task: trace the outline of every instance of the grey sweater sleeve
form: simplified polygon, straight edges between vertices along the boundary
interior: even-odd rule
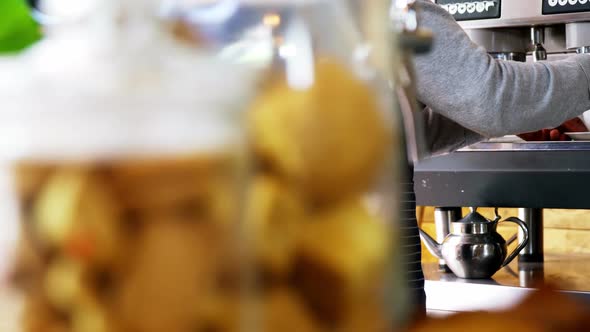
[[[425,0],[418,0],[420,24],[425,28],[432,30],[435,38],[433,48],[430,53],[416,57],[416,68],[418,92],[418,99],[437,114],[429,114],[430,135],[433,141],[438,141],[436,150],[444,150],[444,146],[454,148],[476,141],[478,136],[491,137],[528,132],[550,127],[556,127],[564,122],[581,114],[590,108],[590,55],[579,55],[570,57],[566,60],[538,63],[521,63],[495,60],[482,48],[474,44],[449,14],[437,5]],[[441,114],[445,119],[438,119]]]

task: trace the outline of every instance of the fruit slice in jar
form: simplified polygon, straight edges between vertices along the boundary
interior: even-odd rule
[[[228,248],[217,228],[207,223],[194,223],[187,220],[178,220],[173,218],[156,222],[147,222],[140,234],[129,271],[121,281],[115,307],[117,317],[125,331],[159,332],[164,331],[188,331],[190,326],[199,326],[201,316],[199,311],[214,294],[220,266],[228,256],[223,255]]]
[[[90,298],[88,298],[84,301],[83,301],[73,310],[71,320],[71,332],[115,332],[109,321],[108,317],[104,309],[97,302]]]
[[[51,305],[62,312],[68,312],[77,305],[81,298],[84,291],[83,272],[82,265],[75,261],[67,259],[60,258],[50,264],[45,275],[43,289],[48,300]]]
[[[16,189],[18,196],[22,201],[23,205],[26,207],[31,200],[33,200],[43,186],[54,170],[54,167],[50,165],[44,165],[25,163],[17,165],[14,169],[14,173]]]
[[[228,154],[217,154],[190,155],[172,158],[125,160],[116,162],[107,166],[109,178],[123,203],[127,208],[142,215],[178,213],[191,214],[193,219],[212,220],[227,223],[227,219],[235,218],[235,212],[231,208],[236,205],[234,193],[238,190],[232,185],[237,173],[237,161]]]
[[[34,231],[39,241],[48,248],[57,249],[66,254],[86,262],[111,263],[118,254],[120,209],[111,190],[95,175],[89,170],[82,168],[71,168],[65,167],[58,170],[50,177],[38,196],[33,208]]]
[[[354,310],[354,306],[361,306],[377,296],[383,281],[382,277],[390,256],[390,232],[381,219],[370,213],[360,199],[350,199],[320,211],[312,216],[309,222],[304,223],[298,247],[298,252],[294,275],[294,282],[313,311],[327,323],[338,324],[346,317],[348,310]]]
[[[320,202],[333,201],[357,193],[366,191],[383,161],[383,157],[391,137],[389,128],[385,125],[384,114],[380,112],[378,102],[368,86],[362,82],[342,65],[332,60],[323,59],[315,63],[315,81],[309,89],[297,90],[288,86],[285,80],[278,79],[253,103],[249,116],[252,138],[255,151],[261,159],[275,171],[297,183],[312,198]]]
[[[26,231],[22,233],[17,246],[16,257],[12,268],[9,274],[9,279],[12,284],[22,289],[31,289],[37,285],[43,274],[47,263],[42,254],[34,244],[32,238],[31,234]]]
[[[263,298],[262,312],[263,318],[261,331],[265,331],[272,332],[276,331],[287,332],[319,332],[323,331],[318,323],[314,319],[313,315],[309,312],[304,303],[295,292],[287,288],[279,288],[271,289]]]
[[[265,273],[270,273],[272,277],[285,277],[289,272],[293,262],[300,225],[305,218],[305,212],[304,207],[300,199],[275,177],[264,175],[258,175],[254,180],[249,190],[246,223],[247,230],[252,237],[255,256]]]
[[[51,308],[51,306],[47,301],[42,292],[32,292],[27,298],[24,304],[23,312],[20,320],[20,324],[23,332],[63,332],[68,331],[68,322],[66,317],[55,310]]]

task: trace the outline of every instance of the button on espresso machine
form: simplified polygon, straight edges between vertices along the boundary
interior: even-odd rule
[[[415,187],[418,205],[438,207],[435,214],[436,239],[444,238],[449,229],[448,224],[461,216],[458,207],[474,206],[519,208],[519,217],[527,224],[529,231],[529,242],[519,256],[518,262],[499,272],[490,280],[462,280],[444,271],[444,261],[425,266],[427,306],[430,310],[456,311],[497,309],[526,294],[539,280],[554,281],[568,280],[569,285],[562,290],[590,301],[590,267],[590,257],[549,257],[543,253],[543,209],[590,209],[590,200],[585,192],[590,186],[590,142],[509,142],[496,140],[477,144],[453,153],[424,160],[415,167]],[[518,61],[522,62],[553,61],[590,52],[590,0],[435,0],[436,3],[452,14],[474,42],[483,47],[498,61]]]

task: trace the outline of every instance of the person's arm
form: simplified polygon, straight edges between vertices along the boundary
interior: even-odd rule
[[[470,130],[447,118],[433,111],[429,108],[424,108],[424,115],[426,126],[426,143],[429,154],[436,155],[451,152],[476,143],[485,139],[483,136]]]
[[[461,28],[445,10],[427,0],[417,0],[420,24],[434,33],[433,49],[430,53],[415,57],[418,93],[418,99],[437,113],[470,130],[486,137],[496,137],[504,135],[535,131],[543,128],[556,127],[590,109],[590,55],[577,55],[562,61],[535,63],[521,63],[495,60],[487,54],[486,50],[474,44]],[[473,137],[474,133],[467,132],[458,134]],[[456,141],[464,138],[454,137]]]

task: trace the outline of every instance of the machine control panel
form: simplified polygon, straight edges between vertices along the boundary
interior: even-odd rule
[[[501,18],[501,0],[436,0],[436,3],[452,15],[458,21],[489,19]],[[590,0],[581,0],[583,1],[590,2]],[[554,0],[545,0],[549,2]]]
[[[558,14],[569,13],[586,12],[590,12],[590,0],[543,0],[542,10],[544,15]]]

